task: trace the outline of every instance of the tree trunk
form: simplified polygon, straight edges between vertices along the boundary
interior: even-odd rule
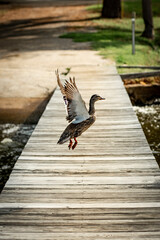
[[[103,0],[102,16],[104,18],[121,18],[121,0]]]
[[[142,0],[142,10],[143,18],[145,26],[145,28],[142,34],[143,37],[149,38],[153,39],[153,27],[152,12],[151,0]]]

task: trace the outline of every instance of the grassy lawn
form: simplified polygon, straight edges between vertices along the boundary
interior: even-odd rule
[[[88,7],[87,10],[90,16],[95,17],[94,22],[95,28],[98,30],[95,32],[73,32],[65,34],[61,37],[72,38],[76,42],[91,42],[91,45],[94,50],[98,50],[103,57],[112,59],[116,61],[117,65],[136,65],[155,66],[160,65],[160,8],[160,0],[152,0],[152,7],[154,16],[154,20],[155,40],[149,40],[141,37],[141,34],[144,29],[144,25],[141,12],[141,1],[137,0],[129,1],[131,0],[122,1],[122,9],[123,19],[107,19],[97,18],[100,14],[102,6],[100,5],[93,5]],[[131,21],[132,11],[136,11],[136,54],[132,56],[131,37]]]

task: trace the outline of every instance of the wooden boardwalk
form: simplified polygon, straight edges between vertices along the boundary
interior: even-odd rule
[[[71,76],[75,75],[77,79],[77,84],[84,99],[87,104],[91,94],[96,93],[107,99],[96,103],[97,115],[96,123],[78,139],[78,146],[74,151],[68,150],[67,144],[61,145],[56,144],[59,137],[66,125],[64,106],[60,91],[56,90],[30,139],[16,164],[12,173],[0,197],[0,239],[21,240],[77,240],[81,239],[88,240],[142,240],[160,240],[160,172],[157,164],[151,152],[121,80],[114,66],[106,66],[102,60],[102,64],[73,66]]]

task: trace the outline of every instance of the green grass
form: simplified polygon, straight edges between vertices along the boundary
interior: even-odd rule
[[[147,66],[156,65],[160,65],[160,17],[156,16],[154,19],[155,36],[155,40],[149,40],[141,37],[141,34],[144,28],[143,18],[136,18],[136,54],[132,56],[131,35],[131,20],[127,18],[117,19],[101,19],[101,18],[93,20],[96,25],[97,32],[74,32],[65,34],[61,37],[68,38],[72,38],[76,42],[91,42],[92,49],[99,51],[100,54],[106,58],[109,58],[116,61],[117,65],[143,65]],[[122,2],[125,6],[125,12],[128,17],[132,11],[134,5],[137,9],[139,15],[140,13],[140,4],[142,2],[137,0],[133,1],[127,1]],[[96,5],[88,7],[89,11],[96,12],[101,10],[100,5]],[[156,4],[157,8],[160,9],[160,1],[153,0],[154,4]]]
[[[122,12],[124,15],[124,17],[130,17],[133,11],[135,11],[137,16],[137,17],[141,17],[142,15],[142,1],[140,0],[136,0],[132,1],[128,0],[122,0]],[[158,0],[152,0],[152,8],[153,16],[160,16],[160,10],[159,12],[160,6],[160,1]]]
[[[159,49],[154,50],[151,42],[148,41],[138,36],[136,38],[136,54],[134,55],[131,54],[132,49],[131,48],[131,33],[126,30],[127,31],[121,31],[117,28],[116,27],[105,30],[101,30],[95,33],[69,33],[65,35],[62,36],[64,37],[71,38],[76,42],[91,42],[91,44],[94,50],[98,50],[105,58],[109,58],[115,60],[117,64],[138,65],[147,65],[145,66],[153,65],[157,65],[160,60],[160,54]]]

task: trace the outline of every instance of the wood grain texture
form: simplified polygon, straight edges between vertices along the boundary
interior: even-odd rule
[[[149,147],[145,137],[120,78],[114,66],[107,66],[105,60],[100,60],[100,64],[90,65],[74,65],[71,69],[71,76],[75,74],[80,92],[87,104],[91,95],[96,93],[106,98],[106,101],[99,101],[96,105],[96,113],[97,119],[94,125],[85,132],[78,140],[78,147],[73,151],[69,151],[67,145],[57,145],[58,138],[66,126],[65,113],[63,101],[59,88],[56,90],[34,131],[17,162],[7,183],[0,197],[0,239],[5,240],[78,240],[82,239],[89,240],[103,240],[107,239],[114,240],[160,240],[160,171]]]

